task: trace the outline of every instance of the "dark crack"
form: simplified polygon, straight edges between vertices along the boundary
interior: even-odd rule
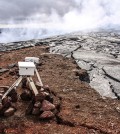
[[[120,80],[117,79],[113,77],[106,73],[107,72],[103,69],[102,69],[104,72],[106,76],[115,81],[120,83]]]
[[[120,100],[120,96],[116,93],[114,88],[112,84],[111,87],[110,87],[112,91],[117,98],[119,100]]]
[[[118,100],[120,100],[120,96],[116,93],[114,88],[112,84],[111,85],[111,81],[110,84],[111,86],[110,87],[112,91]],[[102,69],[107,77],[117,82],[120,82],[120,81],[107,74],[105,70],[102,68]]]

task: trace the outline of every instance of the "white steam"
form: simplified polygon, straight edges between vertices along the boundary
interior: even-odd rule
[[[14,2],[13,5],[14,7],[19,14],[19,17],[18,15],[14,13],[13,16],[10,14],[5,12],[6,17],[6,19],[4,15],[0,16],[2,19],[0,27],[3,28],[1,33],[0,36],[0,42],[9,42],[23,40],[33,39],[46,37],[54,35],[61,34],[78,31],[83,31],[99,29],[115,29],[120,30],[120,7],[119,9],[120,1],[118,0],[72,0],[68,1],[62,0],[59,2],[54,1],[56,0],[45,0],[45,2],[41,2],[40,5],[38,3],[42,0],[36,0],[36,2],[31,0],[30,1],[30,5],[28,4],[25,8],[23,0],[21,3],[21,6],[17,8],[16,4]],[[30,9],[29,10],[30,6],[32,9],[32,1],[33,3],[34,10]],[[3,22],[7,23],[7,25],[2,25],[4,24]],[[18,3],[21,1],[17,0],[15,1],[19,1]],[[25,12],[20,12],[22,10]],[[18,19],[18,18],[22,18],[23,19]]]

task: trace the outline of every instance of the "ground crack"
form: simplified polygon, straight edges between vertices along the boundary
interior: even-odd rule
[[[106,76],[115,81],[120,83],[120,80],[117,79],[113,77],[106,73],[107,72],[103,69],[104,72]]]
[[[119,100],[120,100],[120,96],[116,93],[114,88],[112,84],[110,83],[111,86],[110,87],[112,91],[117,98]],[[120,81],[114,78],[107,74],[105,70],[103,69],[104,72],[107,77],[115,81],[120,83]]]
[[[111,87],[110,87],[112,91],[117,98],[119,100],[120,100],[120,96],[116,93],[114,88],[112,84]]]

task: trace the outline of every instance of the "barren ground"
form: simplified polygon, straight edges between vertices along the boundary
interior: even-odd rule
[[[120,100],[114,100],[109,98],[105,99],[101,98],[101,97],[95,90],[90,87],[88,83],[80,81],[79,77],[75,75],[75,70],[77,69],[80,71],[82,71],[75,63],[72,59],[65,58],[60,55],[52,54],[48,54],[48,47],[42,46],[35,46],[37,47],[32,47],[14,51],[8,52],[0,52],[0,67],[7,68],[11,64],[16,63],[19,61],[23,61],[26,56],[30,56],[39,57],[42,63],[42,64],[38,69],[44,85],[49,85],[50,89],[56,96],[56,97],[60,98],[60,103],[59,112],[57,117],[49,121],[43,122],[39,121],[39,119],[33,116],[25,116],[25,110],[27,106],[28,102],[24,102],[20,100],[15,104],[17,108],[16,113],[12,116],[7,118],[3,117],[0,117],[0,133],[7,134],[120,134]],[[8,72],[0,74],[0,86],[10,86],[17,79],[17,75],[11,75],[8,73],[16,68],[11,68]]]

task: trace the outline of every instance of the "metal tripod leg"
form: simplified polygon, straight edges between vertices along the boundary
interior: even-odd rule
[[[36,68],[35,70],[36,74],[41,86],[41,90],[43,91],[44,89],[43,88],[43,84],[39,74]]]
[[[14,88],[18,87],[18,86],[21,82],[23,78],[23,76],[20,76],[14,83],[5,93],[2,98],[3,100],[13,89]],[[27,77],[27,80],[29,83],[31,90],[33,90],[34,94],[37,95],[38,93],[38,91],[34,83],[32,78],[31,77]],[[44,89],[42,88],[43,86],[43,84],[40,77],[38,72],[36,68],[35,70],[36,74],[41,86],[41,88],[42,92]]]
[[[11,89],[18,87],[18,86],[21,82],[23,78],[21,75],[14,83],[5,93],[2,98],[3,99],[13,90]]]
[[[27,77],[27,79],[29,83],[31,90],[33,90],[33,91],[36,97],[37,94],[38,96],[38,91],[34,83],[32,78],[31,77]]]

